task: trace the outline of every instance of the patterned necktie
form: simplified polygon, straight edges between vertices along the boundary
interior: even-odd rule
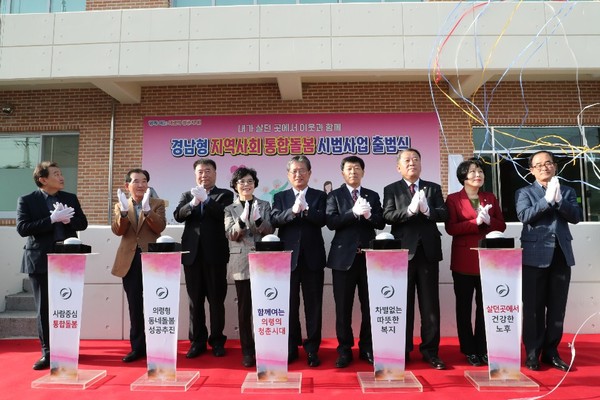
[[[415,189],[416,185],[414,183],[409,186],[409,187],[411,195],[414,195],[415,193]]]
[[[356,202],[358,198],[358,191],[359,190],[356,189],[352,190],[352,198],[354,202]]]

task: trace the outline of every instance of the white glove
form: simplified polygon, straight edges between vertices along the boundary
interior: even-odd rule
[[[250,203],[247,201],[246,200],[243,211],[240,216],[240,220],[245,224],[248,225],[248,220],[250,212]]]
[[[192,205],[195,206],[207,200],[208,196],[207,192],[206,191],[203,186],[196,186],[190,190],[191,195],[192,194],[193,198],[191,202]]]
[[[551,179],[548,183],[546,188],[546,192],[544,197],[547,203],[554,206],[556,194],[556,182]]]
[[[419,194],[419,209],[421,213],[425,214],[429,212],[429,207],[427,203],[427,199],[423,189],[422,189],[418,192]]]
[[[51,213],[50,220],[51,218],[51,223],[61,222],[65,224],[69,223],[74,214],[74,209],[71,207],[66,207],[60,203],[56,203],[54,209]]]
[[[294,214],[298,214],[302,211],[304,210],[302,201],[301,196],[297,196],[293,206],[292,207],[292,211]]]
[[[489,208],[490,210],[492,206],[491,204],[487,204],[487,205],[481,208],[480,209],[480,214],[482,218],[482,222],[486,224],[486,225],[490,225],[491,223],[491,218],[489,214]]]
[[[146,213],[150,212],[151,208],[150,207],[149,201],[151,196],[151,190],[152,189],[148,188],[143,197],[141,205],[142,209],[143,212]]]
[[[415,192],[415,193],[412,198],[411,202],[408,207],[408,213],[412,215],[417,214],[419,210],[420,197],[419,192]]]
[[[251,211],[251,217],[252,221],[256,221],[260,219],[261,217],[261,215],[257,200],[256,199],[253,203]]]
[[[476,218],[476,222],[478,226],[483,224],[483,214],[481,210],[479,210],[479,211]]]
[[[555,176],[550,179],[555,181],[555,185],[556,189],[555,197],[554,199],[556,203],[560,203],[562,200],[562,195],[560,189],[560,183],[559,179]]]
[[[361,200],[361,197],[359,197],[355,202],[352,208],[352,211],[355,216],[358,217],[363,214],[363,203],[359,200]]]
[[[309,207],[307,202],[306,201],[305,197],[305,193],[301,193],[303,194],[299,196],[301,200],[301,205],[302,211],[308,211]]]
[[[117,195],[120,206],[121,211],[124,212],[128,212],[129,206],[128,200],[126,196],[122,191],[120,188],[117,191]]]

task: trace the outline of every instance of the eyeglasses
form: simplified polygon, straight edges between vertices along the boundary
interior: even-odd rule
[[[304,175],[309,171],[306,169],[294,169],[289,171],[289,174],[294,175]]]
[[[543,167],[545,167],[548,169],[549,169],[555,165],[555,163],[551,161],[546,161],[546,162],[533,165],[532,167],[538,170],[542,170]]]
[[[237,185],[238,184],[242,186],[247,185],[254,185],[255,181],[252,179],[245,180],[241,179],[237,181]]]

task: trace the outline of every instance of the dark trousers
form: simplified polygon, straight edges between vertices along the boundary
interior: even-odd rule
[[[412,351],[413,347],[414,314],[415,300],[415,291],[417,296],[421,318],[421,339],[420,352],[426,357],[437,356],[438,354],[440,339],[440,318],[439,295],[439,262],[431,262],[426,259],[422,246],[418,246],[415,255],[408,263],[407,297],[406,340],[406,352]]]
[[[141,251],[139,247],[135,254],[128,272],[122,279],[123,287],[126,294],[129,308],[130,328],[130,342],[132,351],[136,351],[142,353],[146,353],[146,346],[145,327],[143,301],[143,285],[142,274]]]
[[[523,341],[528,357],[537,357],[542,356],[550,358],[558,355],[557,349],[562,337],[564,320],[571,276],[571,268],[567,265],[562,251],[557,243],[550,267],[542,268],[524,265],[522,273],[523,279]]]
[[[31,281],[36,311],[37,327],[38,335],[40,342],[42,355],[47,357],[50,353],[49,326],[49,311],[48,288],[48,273],[33,274],[29,274],[30,283]]]
[[[250,279],[245,280],[234,280],[235,284],[237,296],[237,306],[240,341],[243,356],[244,355],[255,355],[255,345],[253,333],[253,329],[251,288]]]
[[[358,345],[360,350],[372,352],[372,342],[369,299],[365,253],[357,254],[350,269],[346,271],[332,270],[333,284],[333,291],[335,303],[336,317],[336,334],[338,342],[337,352],[340,354],[351,354],[351,349],[354,344],[354,338],[352,328],[352,311],[353,307],[355,290],[358,288],[358,297],[360,302],[361,314],[361,322]]]
[[[296,269],[291,272],[290,295],[289,326],[289,350],[293,351],[302,344],[306,352],[318,352],[321,341],[322,315],[323,286],[324,282],[324,269],[310,270],[304,261],[304,257],[300,255]],[[302,343],[302,337],[299,313],[300,305],[300,288],[303,296],[307,336],[306,340]]]
[[[184,265],[184,271],[189,303],[190,322],[189,331],[189,340],[193,343],[205,344],[207,342],[212,346],[224,346],[227,338],[223,333],[225,322],[225,308],[224,304],[227,292],[226,265],[212,265],[202,262],[202,254],[199,249],[196,259],[192,265]],[[210,316],[210,337],[208,334],[204,304],[208,299]]]
[[[482,298],[481,277],[478,275],[469,275],[453,272],[454,291],[456,300],[456,316],[457,330],[461,353],[469,355],[474,354],[482,355],[487,354],[487,348],[483,305]],[[475,295],[475,325],[473,329],[472,314],[473,295]]]

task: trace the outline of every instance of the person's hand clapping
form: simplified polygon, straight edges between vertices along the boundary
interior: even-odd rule
[[[419,210],[420,197],[419,192],[415,192],[408,207],[408,213],[412,215],[417,214]]]
[[[251,210],[251,217],[252,221],[256,221],[260,219],[261,219],[261,215],[257,200],[256,199],[253,203]]]
[[[555,184],[555,195],[554,199],[556,203],[560,203],[562,200],[562,196],[560,188],[560,182],[557,176],[555,176],[550,179],[555,181],[554,186]]]
[[[149,201],[151,196],[151,190],[152,189],[148,188],[145,193],[142,199],[141,205],[142,209],[143,212],[146,213],[150,212],[151,208],[150,207]]]
[[[419,197],[419,209],[421,213],[426,214],[429,212],[429,208],[424,190],[425,189],[422,189],[418,191]]]
[[[208,196],[207,192],[203,186],[196,186],[190,190],[191,195],[193,196],[192,203],[193,206],[196,206],[201,203],[207,200]]]
[[[546,188],[546,192],[545,193],[544,198],[548,204],[553,205],[554,205],[555,201],[556,193],[556,180],[551,179],[548,183]]]
[[[119,202],[120,208],[121,211],[125,213],[128,212],[129,206],[128,200],[125,194],[120,188],[117,191],[117,197]]]
[[[52,223],[61,222],[65,224],[69,223],[74,214],[74,209],[71,207],[67,207],[60,203],[55,203],[54,206],[55,207],[51,212],[50,218]]]
[[[242,212],[240,215],[240,221],[247,225],[249,220],[250,210],[250,203],[247,201],[246,201]]]

